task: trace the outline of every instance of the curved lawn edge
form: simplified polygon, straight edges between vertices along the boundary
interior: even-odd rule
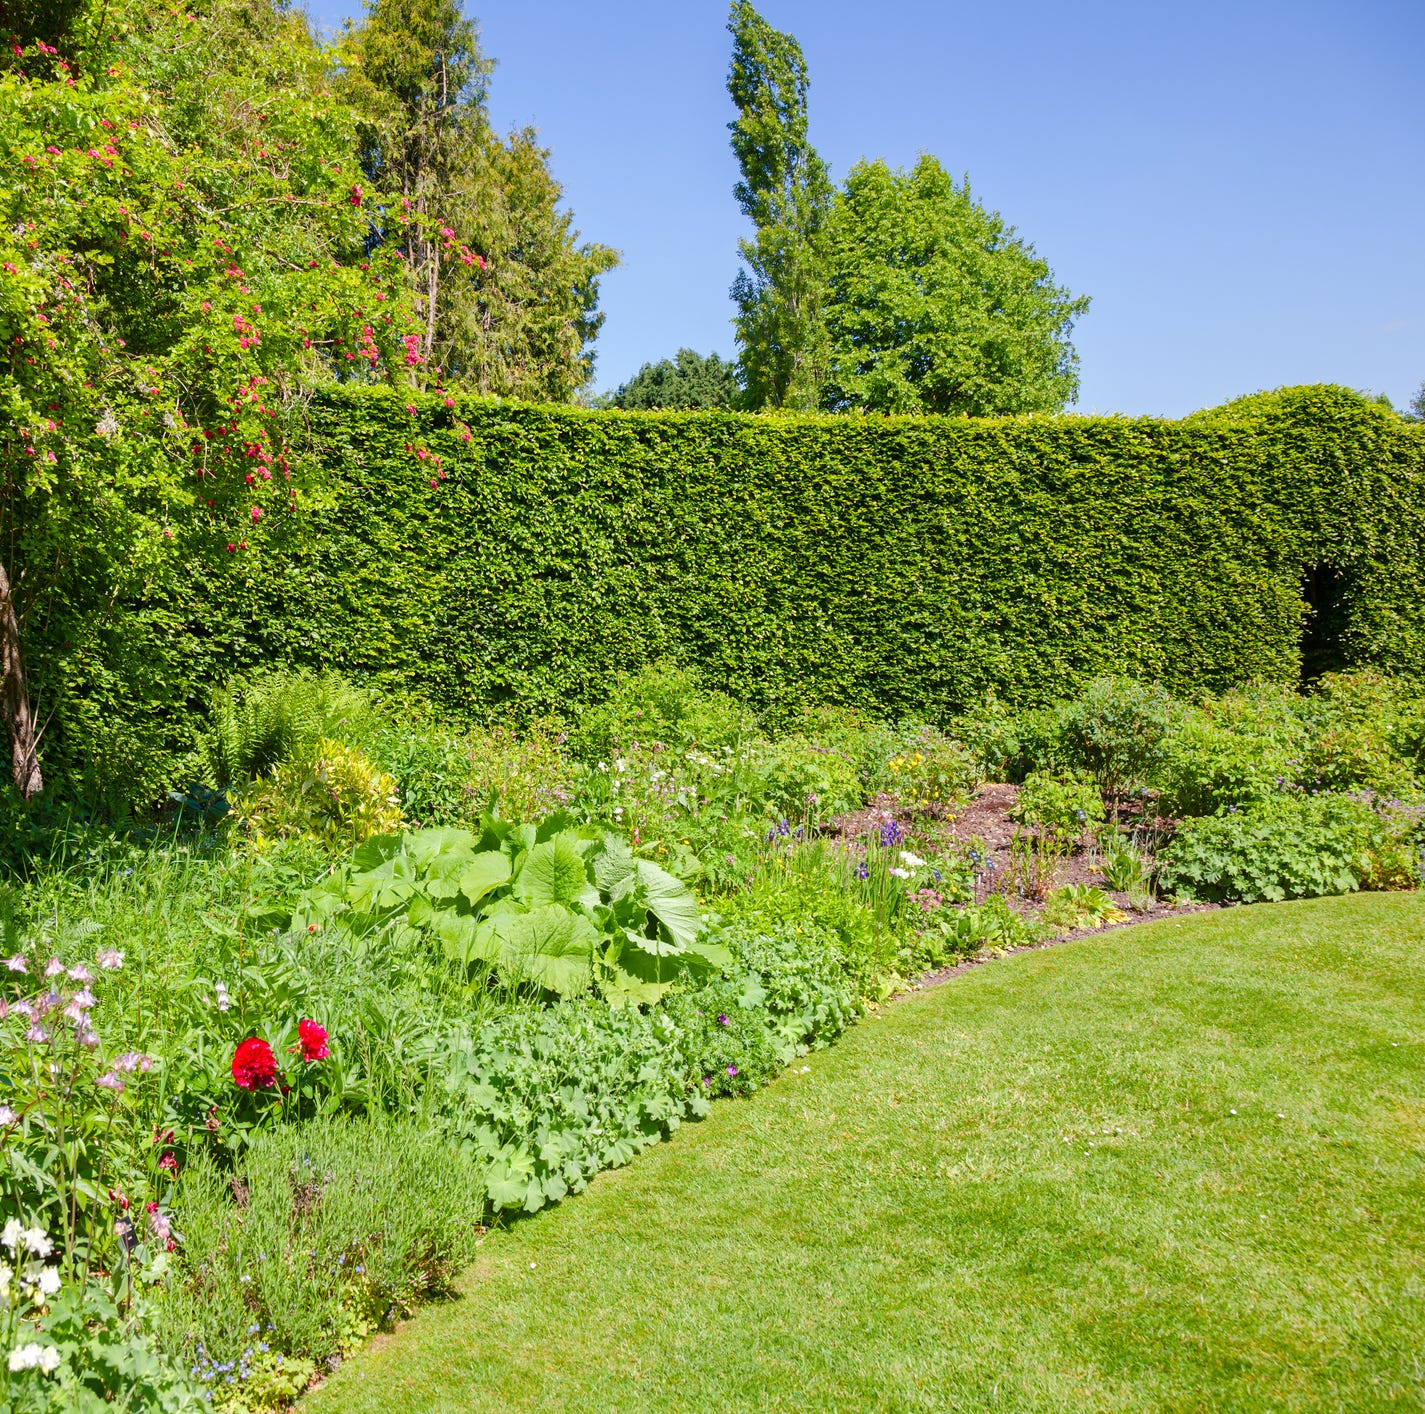
[[[1425,1128],[1425,912],[1418,895],[1362,895],[1169,918],[1022,954],[1016,967],[976,968],[966,986],[929,988],[866,1023],[744,1103],[724,1105],[626,1168],[601,1175],[582,1197],[490,1235],[457,1300],[430,1309],[355,1357],[302,1406],[313,1411],[536,1409],[886,1409],[1419,1408],[1421,1374],[1408,1357],[1425,1328],[1419,1253],[1425,1245],[1418,1193]]]

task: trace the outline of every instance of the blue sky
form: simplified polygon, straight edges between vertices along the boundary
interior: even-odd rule
[[[1094,299],[1074,338],[1083,363],[1079,411],[1179,414],[1261,388],[1323,380],[1386,393],[1401,406],[1425,378],[1425,0],[1196,0],[1192,3],[935,3],[931,0],[885,0],[876,8],[833,0],[764,0],[762,14],[798,37],[810,66],[812,139],[838,179],[863,155],[906,166],[928,150],[1032,241],[1063,284]],[[724,0],[466,1],[496,68],[490,106],[498,126],[536,125],[583,235],[621,249],[624,266],[604,279],[596,385],[606,389],[681,346],[732,355],[730,287],[745,226],[730,193],[737,176],[724,126],[732,115],[724,84],[730,48]],[[342,0],[308,0],[313,19],[329,26],[359,7]]]

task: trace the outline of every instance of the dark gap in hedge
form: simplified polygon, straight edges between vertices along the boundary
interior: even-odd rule
[[[1310,683],[1328,673],[1342,671],[1349,665],[1345,639],[1348,621],[1349,587],[1346,575],[1333,565],[1321,563],[1307,566],[1302,583],[1302,597],[1306,607],[1301,635],[1301,677],[1303,683]]]

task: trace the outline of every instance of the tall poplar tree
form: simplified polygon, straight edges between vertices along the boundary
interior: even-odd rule
[[[738,365],[750,407],[810,408],[818,404],[825,371],[825,337],[822,319],[823,286],[817,256],[819,238],[831,206],[833,193],[827,169],[808,139],[806,61],[794,36],[773,29],[746,0],[732,4],[728,27],[735,40],[727,88],[740,116],[728,126],[742,178],[733,191],[741,208],[756,226],[754,238],[738,243],[747,268],[739,272],[731,292],[737,307],[735,322],[741,351]]]

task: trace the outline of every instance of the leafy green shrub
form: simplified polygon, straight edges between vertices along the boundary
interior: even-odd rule
[[[1193,713],[1169,737],[1153,779],[1160,790],[1159,809],[1172,816],[1193,816],[1217,814],[1231,807],[1246,807],[1276,795],[1296,778],[1299,762],[1299,750],[1271,738],[1222,728],[1204,713]]]
[[[346,1350],[365,1333],[406,1312],[426,1293],[443,1290],[472,1253],[487,1198],[481,1164],[444,1135],[416,1122],[377,1118],[324,1120],[270,1130],[255,1138],[232,1173],[220,1170],[202,1154],[196,1157],[183,1175],[177,1209],[183,1256],[179,1272],[157,1304],[166,1348],[183,1351],[212,1381],[215,1363],[251,1367],[258,1356],[275,1351],[319,1362]]]
[[[845,752],[803,736],[786,736],[760,749],[755,758],[756,788],[761,796],[764,812],[771,818],[789,820],[822,819],[855,809],[865,802],[865,790],[856,759]]]
[[[1073,763],[1091,773],[1105,795],[1112,796],[1145,780],[1161,758],[1164,740],[1172,727],[1175,716],[1173,698],[1160,686],[1121,677],[1096,678],[1078,700],[1068,705],[1062,716],[1062,733]]]
[[[1011,818],[1033,828],[1043,836],[1064,841],[1075,839],[1105,821],[1105,810],[1096,783],[1085,775],[1053,775],[1037,772],[1027,776],[1011,813]]]
[[[912,811],[938,814],[972,794],[978,782],[978,773],[968,752],[957,742],[930,726],[912,724],[902,730],[897,752],[885,762],[879,777],[873,784],[876,789],[896,796],[902,805]]]
[[[360,750],[325,737],[281,760],[272,772],[235,796],[234,813],[260,847],[272,839],[294,836],[316,838],[350,846],[376,835],[399,829],[402,822],[396,782],[374,766]]]
[[[1160,882],[1164,889],[1202,899],[1248,903],[1337,894],[1354,891],[1371,872],[1373,851],[1390,842],[1390,828],[1369,805],[1348,797],[1326,794],[1285,796],[1230,814],[1184,820],[1175,837],[1159,852]]]
[[[498,1017],[474,1035],[455,1033],[449,1041],[444,1092],[438,1102],[443,1129],[485,1164],[485,1183],[494,1208],[533,1211],[582,1189],[600,1169],[622,1166],[681,1122],[684,1113],[706,1114],[706,1100],[694,1090],[677,1043],[677,1029],[664,1011],[614,1008],[591,998],[524,1010]]]
[[[1369,789],[1389,796],[1409,790],[1416,782],[1419,738],[1424,734],[1425,698],[1417,688],[1374,672],[1324,675],[1299,708],[1311,734],[1301,766],[1302,782],[1333,790]]]
[[[1069,766],[1069,754],[1064,735],[1061,709],[1051,708],[1013,710],[991,694],[971,711],[954,720],[954,737],[961,743],[979,778],[1020,784],[1029,773],[1062,771]]]
[[[745,915],[720,934],[720,941],[732,952],[738,967],[756,975],[764,992],[760,1004],[776,1026],[785,1048],[780,1059],[784,1065],[804,1048],[821,1046],[840,1035],[857,1015],[862,978],[856,963],[843,952],[842,934],[816,917],[797,923],[772,917],[757,922]]]
[[[217,785],[241,787],[254,778],[265,775],[285,759],[326,739],[362,745],[379,729],[382,719],[369,694],[334,673],[317,674],[305,669],[276,669],[248,679],[235,678],[210,695],[208,727],[199,742],[199,756],[210,781]]]
[[[660,742],[667,746],[711,749],[733,746],[755,735],[755,719],[750,712],[724,693],[703,689],[697,672],[664,660],[618,680],[604,702],[583,710],[570,736],[570,748],[576,758],[591,762],[611,757],[621,747],[635,740]]]
[[[293,919],[296,929],[337,924],[356,937],[397,922],[430,937],[450,960],[473,967],[494,966],[508,986],[532,985],[568,998],[597,987],[606,998],[625,1003],[655,1001],[689,972],[721,963],[722,951],[702,940],[703,922],[697,902],[685,883],[652,861],[636,856],[621,837],[592,826],[568,828],[568,817],[551,816],[540,826],[514,824],[487,813],[479,833],[450,827],[372,838],[300,900]]]

